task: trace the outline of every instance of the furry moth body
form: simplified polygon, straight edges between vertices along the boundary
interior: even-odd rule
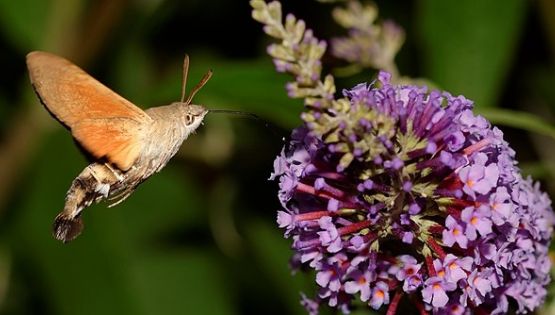
[[[127,198],[138,185],[155,173],[160,171],[177,152],[184,140],[199,127],[208,111],[203,106],[191,104],[192,97],[210,78],[212,72],[208,72],[185,100],[185,90],[189,61],[187,55],[184,61],[182,97],[180,102],[175,102],[169,105],[150,108],[143,111],[96,80],[81,69],[64,58],[49,53],[36,51],[27,54],[27,65],[33,87],[41,102],[53,116],[71,131],[72,135],[79,144],[93,159],[92,163],[85,168],[73,182],[67,193],[63,210],[56,216],[53,227],[53,234],[56,239],[66,242],[73,240],[81,233],[83,226],[81,215],[83,210],[94,202],[107,199],[113,202],[110,206],[114,206]]]

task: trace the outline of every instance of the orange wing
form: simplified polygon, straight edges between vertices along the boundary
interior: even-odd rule
[[[27,64],[32,84],[41,101],[52,115],[68,128],[77,141],[90,153],[97,158],[106,158],[122,170],[128,170],[140,154],[142,148],[141,141],[141,136],[145,129],[152,123],[152,119],[145,112],[102,84],[75,65],[63,58],[49,53],[36,51],[27,54]]]

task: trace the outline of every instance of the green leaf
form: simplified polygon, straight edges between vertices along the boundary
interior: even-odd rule
[[[175,159],[158,174],[154,175],[138,187],[135,193],[123,203],[114,208],[103,212],[103,221],[112,218],[117,221],[118,229],[125,230],[125,235],[140,249],[149,245],[148,240],[157,239],[168,231],[181,230],[202,225],[207,219],[207,215],[202,204],[202,192],[198,189],[194,179],[192,169],[177,167]],[[102,222],[96,232],[101,233]],[[107,204],[101,204],[100,208],[105,208]]]
[[[485,109],[477,109],[476,112],[484,116],[494,124],[498,124],[521,129],[547,136],[555,139],[555,126],[552,125],[546,122],[540,117],[527,112],[499,109]]]
[[[22,51],[27,51],[40,46],[45,28],[47,23],[49,9],[53,0],[0,0],[0,26],[3,32],[8,38],[12,44],[16,46]]]
[[[154,74],[153,59],[148,53],[142,45],[132,38],[131,40],[125,43],[116,57],[112,71],[114,80],[114,85],[112,88],[127,99],[131,101],[138,106],[144,109],[149,107],[161,105],[162,104],[149,104],[144,102],[150,99],[148,97],[152,92],[152,83],[156,81]],[[176,78],[179,71],[176,71]]]
[[[454,94],[463,94],[468,98],[474,100],[478,107],[496,106],[500,93],[509,70],[511,61],[515,54],[516,45],[520,35],[528,2],[524,0],[453,1],[435,0],[422,0],[419,12],[419,26],[422,45],[422,50],[424,75],[444,88]]]
[[[552,167],[548,163],[538,162],[528,162],[526,163],[519,163],[519,167],[521,170],[524,177],[530,176],[536,180],[546,180],[553,176],[555,173]]]
[[[3,31],[11,42],[15,46],[21,51],[26,52],[33,50],[42,49],[50,51],[63,51],[70,47],[72,40],[74,40],[82,21],[81,17],[84,7],[84,0],[65,1],[65,0],[21,0],[16,1],[6,0],[0,0],[0,26]]]
[[[538,106],[542,107],[543,106],[549,107],[550,111],[555,111],[555,89],[553,89],[553,82],[555,82],[555,66],[547,67],[544,65],[539,66],[539,65],[528,70],[520,79],[521,82],[524,89],[531,91],[534,97],[534,102],[538,102]]]
[[[284,239],[279,229],[261,221],[256,221],[249,224],[250,228],[248,235],[249,240],[252,244],[253,251],[257,262],[260,267],[273,282],[271,286],[276,288],[275,296],[286,304],[289,309],[288,314],[307,314],[300,304],[300,293],[303,292],[310,296],[316,285],[312,275],[306,275],[302,273],[292,274],[288,263],[292,253],[289,243],[292,241]]]
[[[208,252],[188,250],[183,252],[169,253],[160,256],[148,255],[138,258],[135,262],[134,273],[136,286],[141,295],[137,301],[146,314],[152,315],[161,314],[195,314],[228,315],[234,314],[230,298],[229,289],[226,284],[225,273],[221,264],[217,263],[222,258]]]

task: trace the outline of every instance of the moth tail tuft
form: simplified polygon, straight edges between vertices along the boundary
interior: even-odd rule
[[[53,226],[53,234],[54,238],[63,242],[63,243],[67,243],[73,240],[80,235],[84,227],[82,219],[79,217],[73,217],[66,213],[62,212],[56,216]]]

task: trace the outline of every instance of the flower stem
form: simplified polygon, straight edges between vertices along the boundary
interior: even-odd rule
[[[299,182],[296,187],[297,191],[305,193],[310,194],[327,199],[337,198],[341,198],[344,197],[344,194],[339,193],[336,197],[329,193],[331,192],[323,191],[318,191],[312,186]]]
[[[422,302],[416,299],[413,299],[413,301],[420,314],[421,315],[429,315],[429,314],[426,310]]]
[[[319,219],[324,216],[333,216],[337,213],[333,212],[327,211],[312,211],[314,212],[309,212],[300,214],[296,214],[294,217],[296,222],[315,220]]]
[[[438,256],[439,258],[443,260],[444,259],[446,255],[443,249],[436,241],[433,237],[428,237],[426,241],[426,242],[431,248]]]
[[[425,260],[426,266],[428,270],[429,276],[432,277],[436,276],[437,274],[433,265],[433,260],[431,255],[427,255],[426,257],[425,255]]]
[[[397,290],[388,308],[386,315],[395,315],[398,307],[399,302],[402,296],[402,292]]]
[[[468,156],[469,155],[475,152],[479,151],[484,148],[490,144],[491,144],[491,139],[487,138],[485,139],[483,139],[463,149],[463,154]]]
[[[338,229],[338,233],[342,236],[348,234],[354,233],[359,231],[370,226],[371,225],[371,221],[367,220],[358,222],[342,227]]]

